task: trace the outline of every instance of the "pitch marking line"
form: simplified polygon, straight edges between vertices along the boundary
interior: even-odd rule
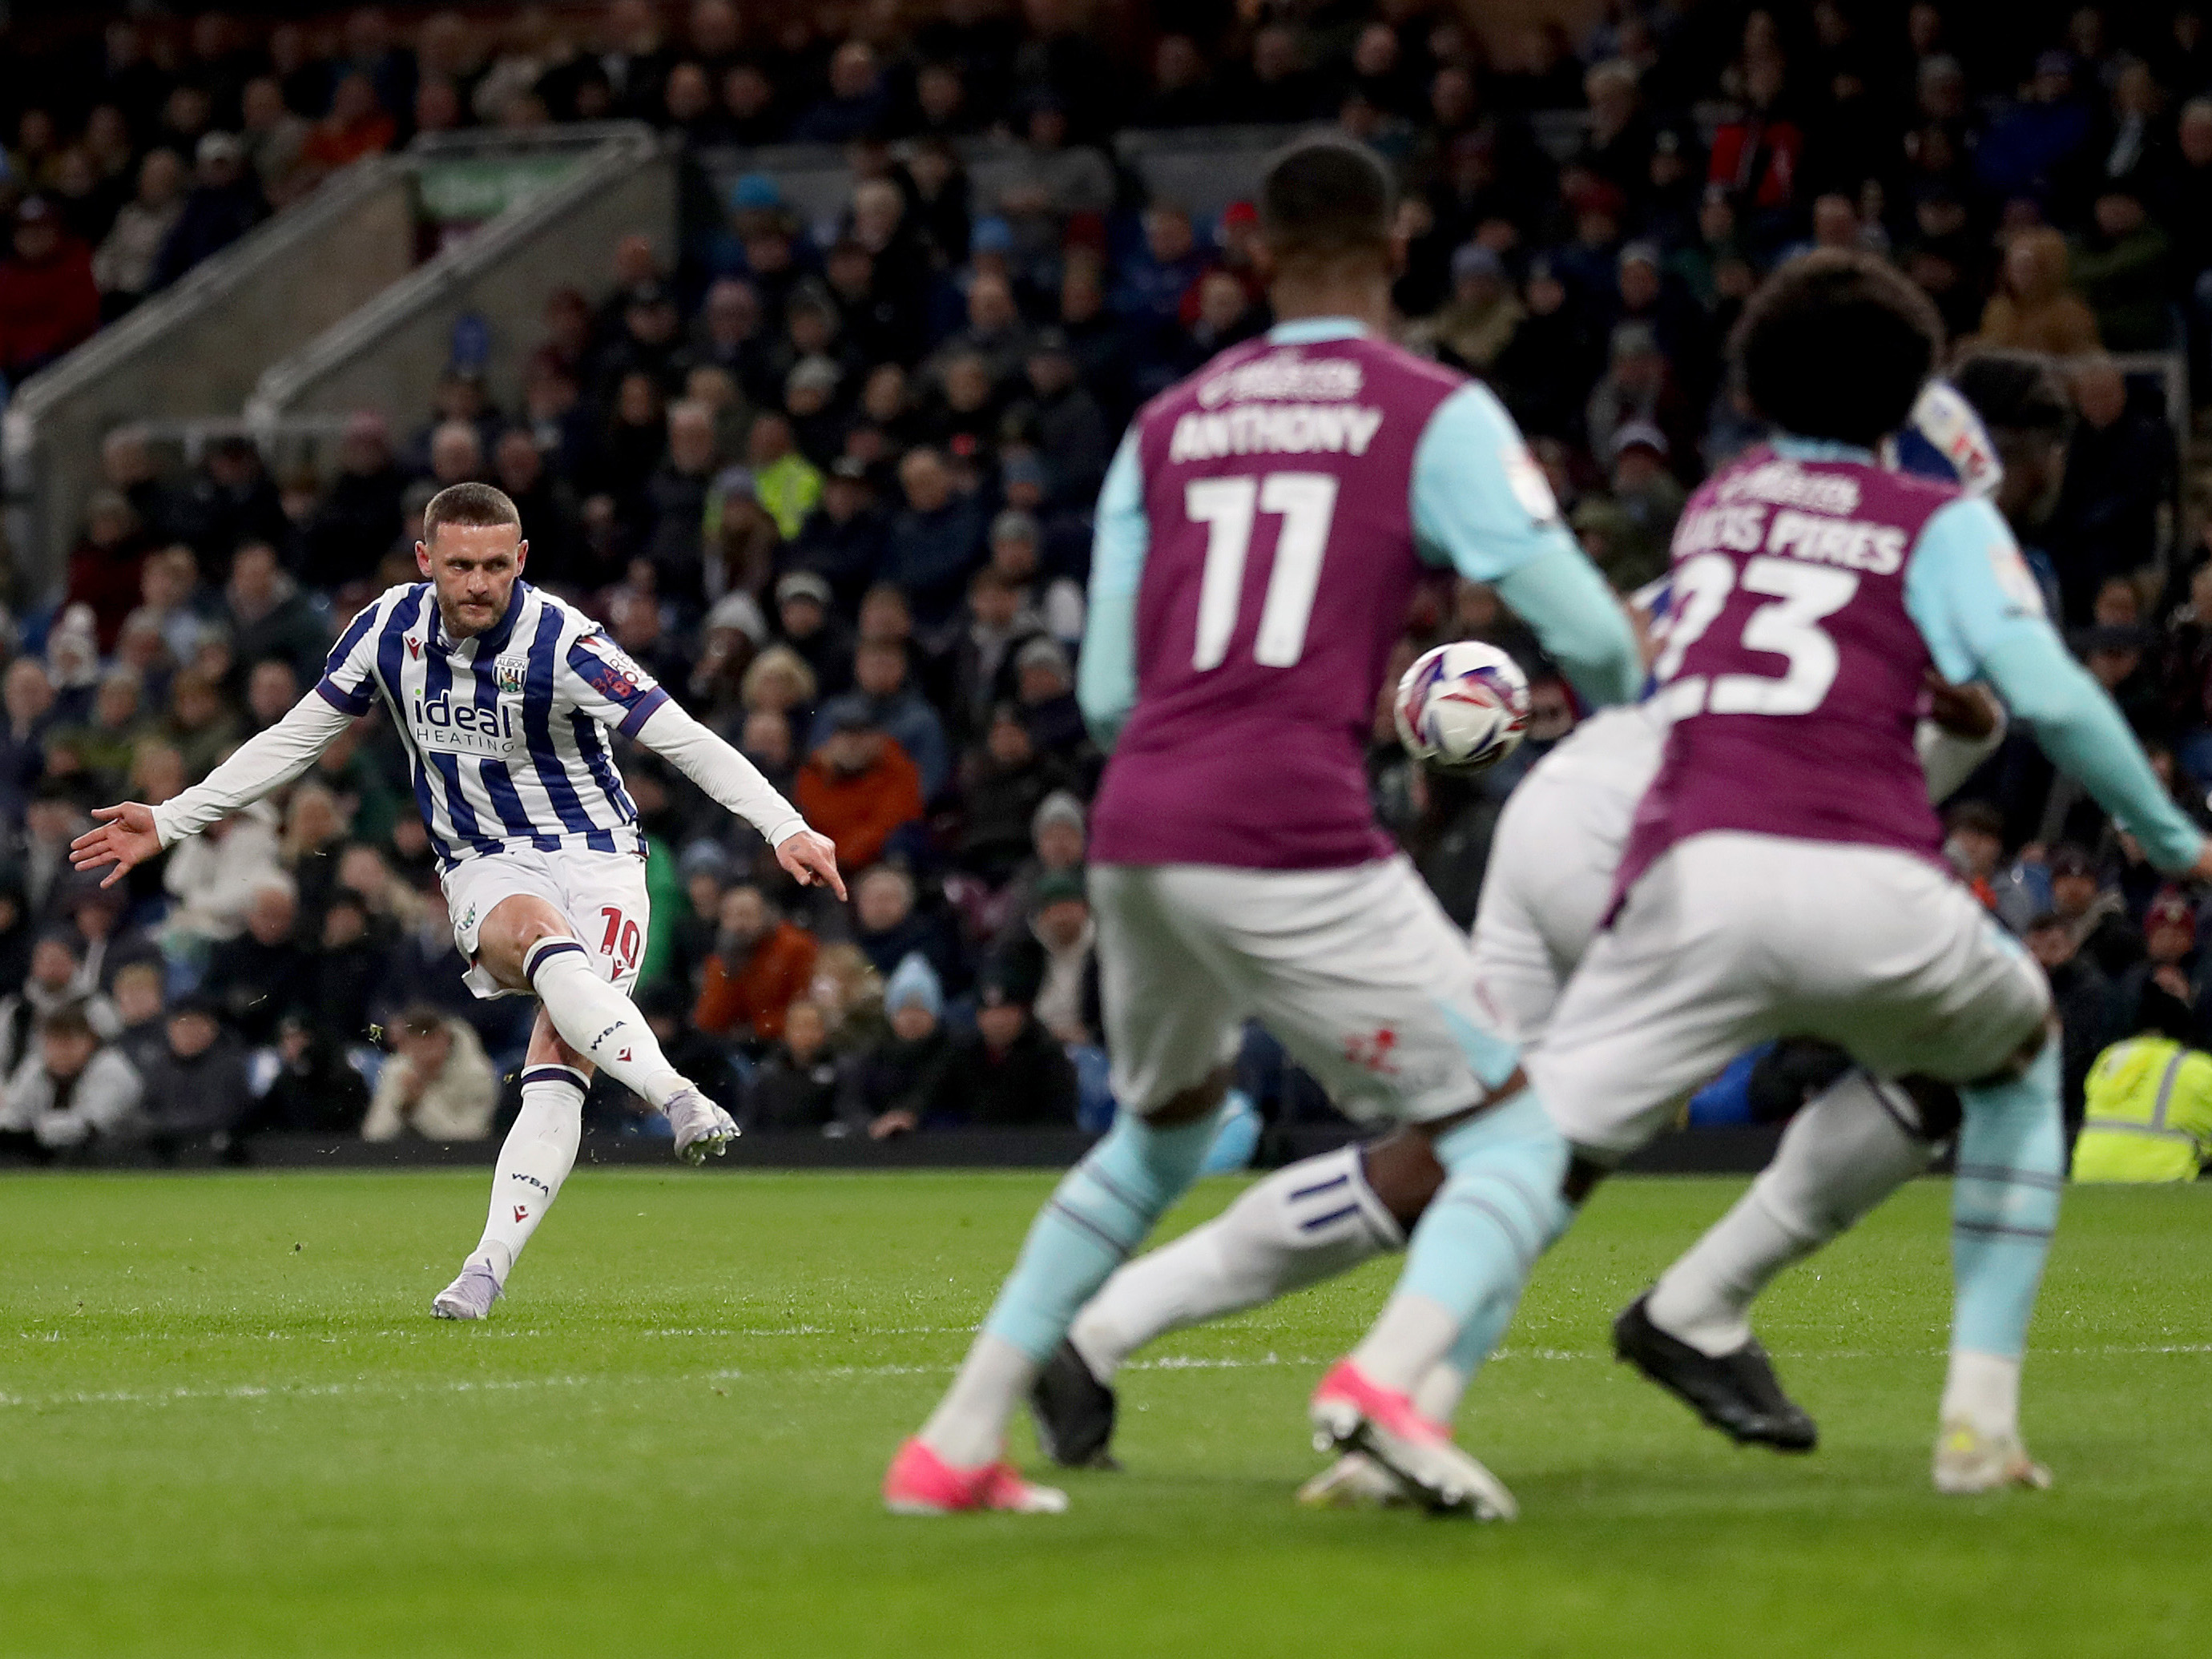
[[[518,1393],[544,1389],[617,1385],[628,1389],[647,1378],[612,1373],[503,1379],[452,1379],[412,1383],[356,1382],[320,1384],[234,1385],[223,1388],[91,1391],[34,1395],[0,1393],[0,1407],[38,1409],[74,1405],[154,1406],[196,1401],[262,1401],[266,1400]],[[886,1364],[752,1371],[727,1368],[650,1381],[683,1382],[757,1380],[779,1382],[951,1375],[955,1366]],[[1329,1364],[1333,1356],[1281,1356],[1272,1353],[1255,1358],[1170,1356],[1128,1363],[1121,1370],[1138,1371],[1224,1370],[1293,1366],[1316,1369]],[[2197,1355],[2212,1353],[2212,1343],[2197,1344],[2129,1345],[2030,1350],[2043,1357],[2105,1358],[2148,1355]],[[1600,1352],[1549,1349],[1501,1350],[1492,1363],[1518,1358],[1598,1362],[1610,1358]],[[1780,1356],[1796,1359],[1844,1359],[1895,1357],[1855,1352],[1800,1352]],[[1923,1355],[1941,1355],[1944,1350],[1925,1350]]]

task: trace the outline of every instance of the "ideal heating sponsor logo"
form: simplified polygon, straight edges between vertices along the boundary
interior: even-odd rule
[[[519,742],[513,706],[504,703],[488,708],[455,701],[447,694],[417,699],[412,707],[412,726],[417,744],[426,750],[505,757],[516,751]]]

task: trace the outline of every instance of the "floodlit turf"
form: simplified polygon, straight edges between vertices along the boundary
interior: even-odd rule
[[[2027,1424],[2057,1489],[1996,1500],[1939,1501],[1925,1479],[1948,1296],[1943,1185],[1923,1182],[1768,1300],[1761,1329],[1825,1436],[1810,1460],[1734,1450],[1604,1357],[1609,1315],[1733,1194],[1728,1182],[1626,1181],[1607,1189],[1542,1270],[1503,1357],[1480,1382],[1462,1435],[1519,1492],[1526,1518],[1515,1528],[1295,1510],[1289,1493],[1312,1469],[1300,1408],[1320,1365],[1354,1338],[1389,1282],[1388,1264],[1255,1316],[1171,1340],[1125,1382],[1124,1474],[1073,1476],[1067,1516],[893,1520],[875,1499],[883,1462],[934,1399],[1048,1182],[1032,1175],[744,1176],[583,1171],[573,1182],[490,1323],[434,1322],[427,1306],[477,1231],[481,1174],[0,1180],[0,1653],[20,1654],[868,1655],[1726,1656],[2203,1655],[2212,1645],[2203,1547],[2211,1520],[2212,1189],[2074,1193],[2035,1333]],[[1170,1222],[1188,1225],[1235,1190],[1212,1182]]]

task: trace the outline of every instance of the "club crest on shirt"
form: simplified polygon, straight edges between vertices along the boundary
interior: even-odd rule
[[[494,679],[497,690],[501,693],[520,694],[524,690],[528,672],[528,661],[526,656],[516,655],[496,659],[493,665]]]

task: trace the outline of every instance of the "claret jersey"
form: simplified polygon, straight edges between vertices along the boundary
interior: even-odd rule
[[[1404,630],[1409,595],[1425,568],[1447,567],[1477,580],[1498,580],[1552,554],[1583,564],[1545,479],[1510,418],[1485,388],[1338,318],[1291,322],[1220,356],[1141,410],[1116,456],[1102,495],[1080,690],[1093,723],[1121,728],[1094,809],[1092,856],[1104,862],[1291,869],[1345,866],[1388,856],[1392,845],[1373,819],[1363,759],[1390,651]],[[1592,572],[1562,608],[1612,607]]]

